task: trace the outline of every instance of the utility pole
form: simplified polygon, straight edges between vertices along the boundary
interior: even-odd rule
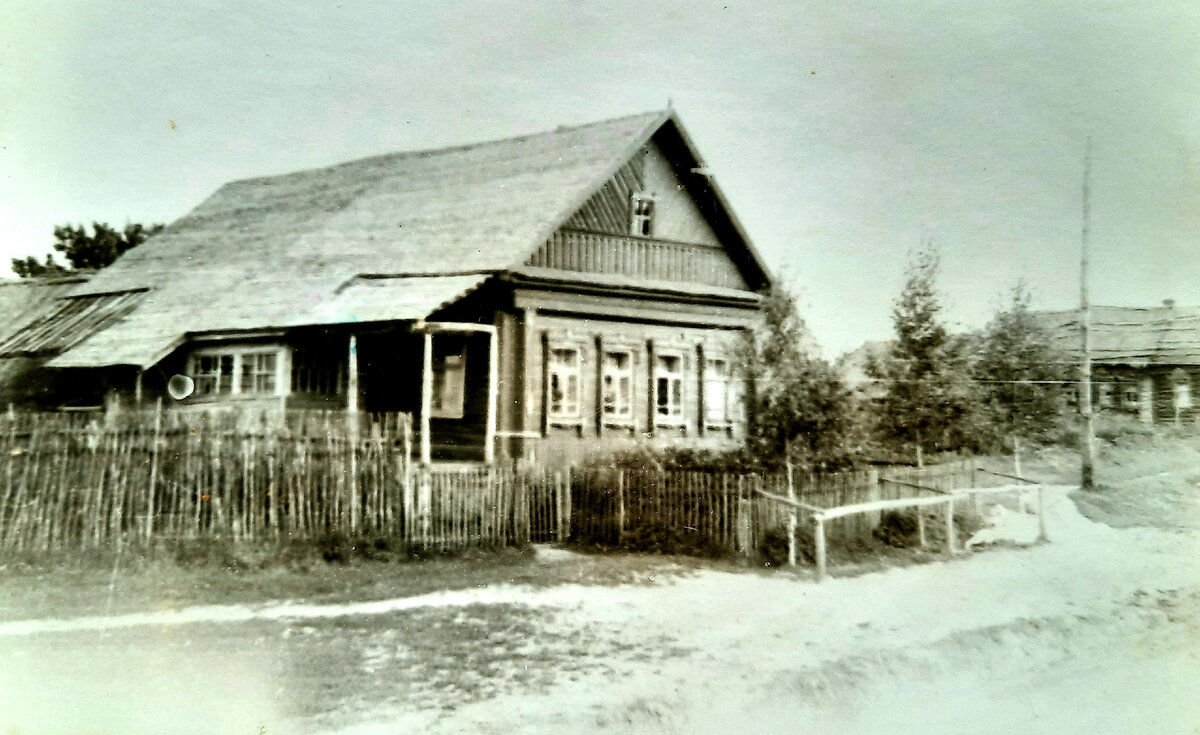
[[[1080,371],[1080,392],[1079,396],[1082,424],[1080,441],[1081,463],[1081,488],[1087,490],[1094,489],[1094,418],[1092,405],[1090,312],[1088,286],[1088,270],[1090,211],[1090,176],[1092,143],[1090,136],[1086,143],[1082,195],[1083,212],[1081,240],[1080,322],[1082,343],[1082,355]]]

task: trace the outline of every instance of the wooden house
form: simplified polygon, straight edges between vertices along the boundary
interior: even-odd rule
[[[1093,375],[1093,405],[1101,411],[1123,412],[1135,415],[1144,423],[1200,423],[1200,398],[1195,394],[1200,385],[1200,307],[1176,307],[1174,301],[1168,300],[1158,307],[1143,308],[1092,306],[1090,322]],[[1035,315],[1050,335],[1052,347],[1078,365],[1082,342],[1078,310],[1056,312],[1040,312]]]
[[[0,356],[50,356],[46,364],[99,404],[107,394],[143,404],[157,396],[189,408],[233,405],[345,409],[353,413],[409,411],[417,418],[422,459],[493,460],[497,455],[555,461],[644,441],[727,447],[743,438],[745,417],[736,356],[739,342],[759,318],[760,292],[771,278],[675,113],[669,110],[475,145],[381,156],[291,174],[231,182],[165,230],[76,288],[49,313],[0,339]]]

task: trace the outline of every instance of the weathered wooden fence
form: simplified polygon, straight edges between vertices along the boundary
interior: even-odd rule
[[[376,415],[350,426],[341,412],[233,413],[143,411],[109,415],[0,413],[0,551],[46,552],[128,545],[153,546],[157,541],[202,538],[242,540],[317,540],[337,533],[346,537],[385,537],[398,544],[443,548],[571,540],[616,545],[626,533],[653,528],[672,528],[732,552],[759,548],[769,534],[806,528],[820,510],[914,497],[972,487],[990,477],[974,471],[968,461],[926,467],[815,474],[590,469],[553,471],[477,465],[419,467],[411,463],[412,430],[408,415]],[[830,514],[820,530],[831,538],[851,538],[870,533],[880,523],[880,512]]]
[[[317,412],[212,414],[149,411],[116,416],[18,413],[0,414],[0,550],[44,552],[127,544],[149,546],[159,540],[218,537],[240,540],[316,539],[339,533],[348,537],[383,536],[404,544],[450,548],[482,544],[505,544],[566,538],[566,480],[561,474],[475,466],[421,468],[410,463],[412,430],[407,415],[379,415],[362,425],[348,426],[340,412]]]
[[[946,492],[975,486],[977,478],[971,462],[965,460],[919,468],[893,468],[825,473],[780,472],[763,474],[722,472],[591,469],[574,471],[570,474],[572,507],[571,524],[572,538],[592,543],[615,544],[627,533],[649,526],[667,527],[692,533],[720,547],[733,551],[758,548],[768,534],[808,523],[813,512],[768,500],[769,495],[787,498],[803,506],[824,509],[881,501],[918,497],[928,492],[917,486],[931,487]],[[847,539],[869,534],[880,524],[881,512],[843,515],[829,521],[823,529],[831,539]]]

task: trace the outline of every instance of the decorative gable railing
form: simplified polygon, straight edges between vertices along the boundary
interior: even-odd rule
[[[721,247],[633,236],[564,229],[556,232],[526,265],[568,271],[624,275],[638,279],[687,282],[745,290],[747,286],[736,266]]]

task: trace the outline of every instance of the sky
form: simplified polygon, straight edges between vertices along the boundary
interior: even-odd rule
[[[11,257],[48,252],[56,223],[172,222],[232,179],[287,172],[381,153],[475,142],[673,106],[768,265],[797,294],[804,317],[828,358],[891,333],[890,312],[910,250],[927,241],[941,249],[944,317],[956,329],[982,326],[1018,278],[1033,288],[1035,308],[1072,308],[1078,304],[1085,141],[1092,139],[1090,292],[1093,303],[1150,307],[1172,297],[1182,306],[1200,303],[1200,2],[1021,1],[831,2],[484,1],[289,3],[8,0],[0,12],[0,276]]]

